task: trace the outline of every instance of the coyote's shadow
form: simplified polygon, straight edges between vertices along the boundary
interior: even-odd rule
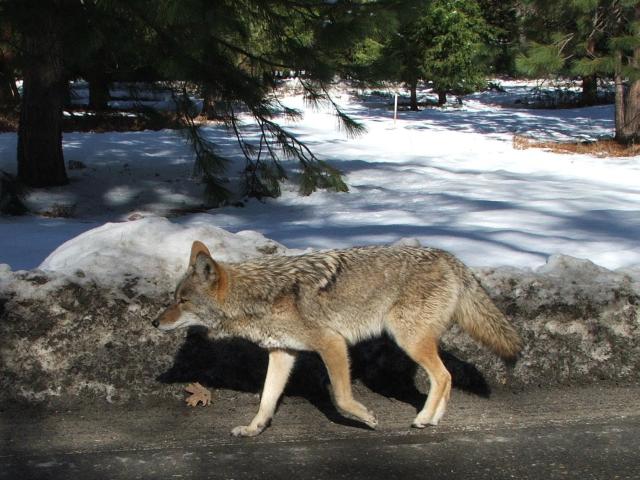
[[[173,365],[156,379],[163,383],[187,383],[196,381],[207,387],[215,389],[221,388],[254,393],[262,392],[268,361],[267,351],[247,341],[239,339],[215,340],[207,339],[206,330],[193,326],[187,333],[185,341],[176,354]],[[427,395],[416,388],[414,381],[418,367],[389,337],[383,337],[363,342],[350,349],[352,377],[376,393],[410,404],[418,410],[422,408]],[[317,353],[300,352],[284,395],[304,397],[331,420],[337,423],[362,426],[359,422],[352,421],[340,416],[331,403],[328,385],[329,379],[325,368]],[[453,387],[484,397],[490,396],[490,388],[482,374],[472,365],[459,359],[449,352],[439,350],[443,361],[452,375]]]

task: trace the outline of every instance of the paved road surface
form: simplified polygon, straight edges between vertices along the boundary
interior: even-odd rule
[[[110,407],[53,412],[34,409],[9,408],[0,414],[0,479],[115,479],[204,478],[365,479],[510,479],[515,478],[640,479],[640,404],[638,387],[583,387],[548,390],[533,390],[521,393],[497,392],[489,400],[455,392],[449,412],[440,426],[421,431],[407,428],[416,409],[407,404],[362,391],[357,395],[377,412],[382,424],[378,431],[367,430],[350,421],[344,421],[328,408],[317,408],[304,399],[285,399],[271,428],[257,439],[235,439],[227,434],[234,425],[250,419],[259,399],[252,395],[220,392],[213,407],[189,410],[177,401],[146,407]]]

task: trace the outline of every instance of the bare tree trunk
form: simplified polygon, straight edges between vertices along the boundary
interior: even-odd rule
[[[203,99],[203,105],[201,115],[208,120],[216,120],[221,118],[216,108],[216,103],[218,99],[214,93],[212,88],[206,84],[202,87]]]
[[[108,103],[111,99],[109,87],[110,82],[110,78],[108,74],[108,56],[104,48],[101,48],[94,53],[92,60],[84,73],[89,86],[89,108],[98,111],[103,111],[108,109]]]
[[[4,22],[0,21],[0,107],[14,107],[20,102],[20,95],[15,80],[13,65],[15,65],[15,51],[8,45],[12,45],[13,32],[8,22]]]
[[[616,51],[616,63],[619,66],[615,76],[616,93],[615,100],[616,111],[615,120],[615,137],[617,141],[627,144],[640,142],[640,80],[636,79],[632,79],[628,88],[624,88],[623,80],[621,72],[622,58],[622,51]],[[636,71],[640,70],[640,47],[636,47],[628,64]],[[640,21],[640,5],[635,7],[635,20]]]
[[[640,80],[636,78],[630,81],[630,85],[625,97],[625,133],[626,141],[635,143],[640,141]],[[630,65],[636,72],[640,71],[640,47],[636,47],[633,52],[633,55],[630,61]],[[635,11],[635,22],[640,21],[640,6],[636,6]]]
[[[597,75],[589,75],[582,78],[582,90],[581,101],[583,106],[589,106],[597,104]]]
[[[582,89],[581,101],[584,106],[596,105],[597,101],[597,82],[598,78],[596,74],[582,76]],[[596,8],[592,21],[592,30],[587,39],[586,44],[586,52],[589,57],[594,57],[596,53],[596,35],[599,31],[600,15],[599,9]]]
[[[7,78],[0,73],[0,108],[4,108],[12,106],[16,103],[10,84]]]
[[[34,17],[37,27],[24,32],[24,51],[25,59],[23,71],[24,79],[17,147],[18,177],[24,183],[31,186],[40,187],[65,184],[68,180],[65,169],[62,147],[62,123],[63,89],[64,84],[62,46],[59,28],[61,19],[56,4]]]
[[[72,86],[70,80],[65,79],[63,83],[62,90],[62,99],[63,109],[70,109],[74,106],[72,102],[73,98]]]
[[[614,78],[615,84],[615,139],[620,142],[624,142],[625,109],[624,103],[624,85],[621,73],[617,71]],[[620,52],[616,52],[616,56],[621,61],[622,56]]]
[[[627,142],[631,142],[636,143],[640,142],[640,81],[638,80],[632,83],[627,94],[625,109],[626,132]]]
[[[16,83],[15,78],[12,77],[10,82],[10,86],[12,90],[13,96],[16,99],[16,103],[19,103],[20,97],[20,93]]]
[[[640,142],[640,81],[637,80],[632,82],[630,86],[626,91],[624,102],[624,121],[623,136],[621,140],[625,143],[636,143]]]
[[[0,107],[14,106],[18,104],[20,99],[19,93],[10,67],[0,52]]]
[[[409,86],[410,86],[410,110],[414,111],[418,111],[417,92],[417,86],[418,80],[416,79],[412,79]]]
[[[98,73],[99,74],[92,75],[87,79],[89,84],[89,108],[98,111],[103,111],[108,109],[108,103],[110,99],[109,83],[107,78],[105,75]]]
[[[437,92],[438,96],[438,105],[442,106],[442,105],[446,104],[447,100],[447,95],[446,91],[439,91]]]

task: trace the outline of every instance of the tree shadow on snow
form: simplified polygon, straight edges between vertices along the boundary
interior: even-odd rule
[[[203,328],[191,327],[188,332],[185,341],[176,354],[173,365],[156,379],[164,384],[198,382],[211,389],[227,389],[260,394],[264,383],[268,361],[268,351],[242,339],[210,340]],[[389,337],[383,337],[363,342],[350,348],[352,381],[359,381],[373,392],[412,405],[418,412],[423,406],[427,396],[414,385],[418,367]],[[332,422],[348,426],[363,427],[361,423],[341,416],[331,402],[328,374],[319,356],[311,352],[300,352],[284,395],[305,398]],[[474,394],[485,397],[490,396],[490,388],[481,372],[474,366],[441,349],[440,354],[453,379],[453,387]]]

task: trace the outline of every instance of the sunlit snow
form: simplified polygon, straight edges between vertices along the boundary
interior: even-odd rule
[[[335,92],[337,102],[349,113],[368,127],[365,135],[350,139],[337,129],[337,118],[328,110],[307,108],[301,97],[290,93],[282,99],[287,104],[305,111],[302,121],[285,124],[320,157],[344,172],[350,193],[317,192],[307,197],[299,196],[294,182],[284,184],[282,197],[262,203],[251,199],[244,208],[226,207],[193,217],[184,213],[201,209],[203,187],[192,176],[192,154],[180,134],[170,130],[120,133],[72,133],[64,135],[65,160],[81,161],[87,168],[68,171],[72,182],[68,186],[31,192],[27,203],[35,211],[46,212],[56,205],[72,205],[72,218],[0,217],[0,263],[8,263],[12,269],[34,268],[67,239],[107,222],[132,221],[145,216],[168,215],[173,229],[185,233],[179,248],[181,256],[191,240],[208,234],[206,229],[189,230],[190,219],[234,232],[252,230],[294,249],[346,247],[356,245],[390,243],[409,237],[427,245],[448,249],[472,265],[534,267],[544,264],[550,255],[564,254],[587,259],[611,269],[640,265],[640,158],[601,158],[572,154],[558,154],[538,149],[516,150],[513,145],[514,134],[557,140],[593,139],[613,133],[613,106],[560,110],[530,110],[505,107],[525,89],[520,83],[506,84],[507,93],[486,92],[468,96],[462,108],[426,109],[419,112],[400,112],[396,123],[383,98],[351,96],[345,87]],[[244,164],[234,138],[218,126],[205,127],[208,137],[219,146],[221,152],[237,161],[228,172],[232,183]],[[0,169],[15,173],[16,134],[0,134]],[[157,230],[136,229],[136,245],[156,246],[162,241]],[[287,164],[291,171],[295,180],[295,164]]]

